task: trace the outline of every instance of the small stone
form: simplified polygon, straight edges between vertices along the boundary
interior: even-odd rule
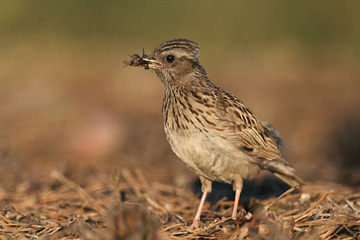
[[[251,212],[247,212],[247,214],[243,217],[248,221],[250,221],[252,218],[252,213]]]

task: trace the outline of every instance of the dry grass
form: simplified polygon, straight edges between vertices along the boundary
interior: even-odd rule
[[[0,221],[0,239],[190,239],[275,239],[306,239],[357,239],[360,231],[360,193],[355,193],[351,189],[338,185],[329,186],[309,184],[298,190],[290,189],[276,199],[270,199],[261,201],[253,200],[247,212],[240,212],[238,221],[229,219],[232,202],[222,199],[215,204],[206,204],[203,212],[201,228],[191,231],[187,227],[191,221],[199,199],[190,191],[156,182],[148,181],[140,170],[131,171],[125,168],[115,174],[106,174],[96,171],[91,174],[84,174],[80,177],[67,177],[59,171],[53,171],[33,179],[25,179],[16,183],[10,191],[0,187],[1,208]]]

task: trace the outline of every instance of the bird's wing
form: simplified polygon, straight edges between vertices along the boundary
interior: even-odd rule
[[[209,116],[213,118],[204,120],[209,124],[209,128],[214,130],[219,135],[241,152],[251,157],[248,160],[272,172],[281,179],[291,186],[305,183],[295,175],[294,170],[286,160],[281,157],[281,153],[283,148],[283,143],[276,128],[271,125],[256,118],[252,111],[248,108],[238,99],[226,92],[214,86],[216,94],[210,96],[210,93],[205,93],[193,92],[192,94],[196,102],[205,106],[214,109]]]
[[[251,110],[245,106],[242,102],[231,95],[223,92],[220,92],[217,97],[216,106],[217,122],[219,122],[224,129],[224,126],[227,132],[228,140],[240,150],[248,155],[260,160],[264,160],[281,159],[281,154],[282,142],[275,129],[269,124],[258,120]]]

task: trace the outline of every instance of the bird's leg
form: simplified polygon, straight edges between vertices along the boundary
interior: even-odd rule
[[[232,219],[235,220],[236,220],[237,215],[237,211],[239,202],[240,196],[242,189],[243,186],[242,181],[238,182],[235,182],[234,180],[234,185],[233,185],[235,192],[235,197],[233,210],[232,215]]]
[[[198,223],[200,220],[201,213],[202,209],[203,206],[208,192],[206,191],[204,191],[202,195],[200,203],[198,209],[194,218],[191,226],[190,227],[191,231],[192,230],[198,227]]]
[[[212,188],[211,185],[211,181],[202,177],[200,177],[200,179],[202,183],[202,192],[203,192],[198,209],[194,218],[193,221],[192,225],[190,227],[191,231],[192,230],[198,227],[198,223],[200,220],[202,209],[206,199],[207,193],[211,192]]]

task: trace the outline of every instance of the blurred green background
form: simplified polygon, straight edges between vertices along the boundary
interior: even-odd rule
[[[285,157],[295,166],[300,176],[306,180],[326,180],[355,185],[359,184],[360,100],[360,1],[350,1],[205,1],[66,1],[14,0],[0,2],[0,175],[10,175],[16,178],[35,174],[54,168],[63,169],[87,167],[108,170],[124,167],[136,168],[140,167],[150,176],[163,181],[169,181],[185,186],[194,177],[171,152],[162,129],[161,112],[163,86],[154,73],[140,69],[123,67],[123,61],[129,59],[128,54],[141,53],[143,46],[147,54],[164,41],[176,38],[187,38],[201,44],[201,61],[212,81],[240,98],[262,119],[270,122],[279,129],[286,144]]]

